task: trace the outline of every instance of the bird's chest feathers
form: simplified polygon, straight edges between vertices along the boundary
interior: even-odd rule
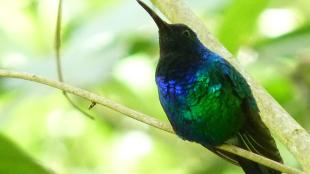
[[[156,78],[156,82],[158,86],[158,89],[161,102],[168,116],[171,119],[177,122],[192,122],[198,122],[202,119],[206,119],[206,109],[210,107],[215,107],[213,109],[219,109],[221,108],[216,108],[214,104],[221,102],[220,99],[223,88],[223,86],[220,81],[216,78],[212,77],[213,73],[209,71],[207,66],[202,68],[198,66],[194,68],[192,67],[187,67],[183,66],[180,71],[173,69],[167,69],[171,72],[167,72],[163,75],[158,75]]]
[[[212,62],[200,62],[193,64],[192,62],[177,64],[162,62],[159,63],[156,73],[156,82],[158,87],[158,91],[161,103],[169,119],[169,120],[177,134],[185,139],[198,142],[206,145],[213,144],[218,144],[222,143],[238,131],[243,122],[243,114],[240,106],[242,102],[234,93],[234,89],[227,80],[223,80],[222,76],[224,69],[217,69],[216,62]]]

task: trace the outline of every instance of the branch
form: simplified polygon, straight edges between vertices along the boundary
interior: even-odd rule
[[[258,104],[261,112],[261,116],[263,121],[272,132],[277,135],[282,143],[286,145],[300,163],[306,172],[310,173],[310,136],[307,131],[303,128],[281,107],[279,103],[259,85],[255,83],[253,79],[241,68],[239,66],[236,60],[232,58],[232,54],[220,43],[215,38],[207,29],[203,23],[189,8],[182,0],[151,0],[154,5],[159,8],[162,13],[173,23],[183,23],[189,26],[196,31],[198,36],[202,42],[206,45],[212,50],[219,54],[232,64],[247,80],[247,81],[251,87]]]
[[[62,15],[62,0],[59,0],[58,5],[56,23],[55,35],[54,46],[55,51],[56,67],[58,79],[60,82],[64,82],[63,73],[62,73],[61,54],[61,33]],[[66,99],[72,106],[73,107],[83,114],[91,119],[94,119],[94,117],[92,116],[77,105],[64,90],[63,93],[63,94]]]
[[[90,101],[104,106],[121,113],[127,116],[154,127],[165,131],[174,134],[174,132],[171,126],[145,114],[141,113],[122,105],[115,102],[111,100],[88,91],[57,81],[44,78],[36,75],[5,70],[0,70],[0,77],[5,77],[22,79],[39,83],[44,84],[81,97]],[[280,163],[276,162],[264,157],[242,149],[232,145],[223,145],[216,148],[242,157],[256,162],[274,169],[285,173],[296,174],[306,174],[303,172],[298,170],[284,165]]]
[[[64,81],[63,78],[61,64],[60,57],[61,39],[61,35],[62,13],[62,0],[59,0],[58,4],[58,8],[56,21],[55,38],[54,45],[55,51],[56,65],[57,69],[57,73],[59,81],[63,82]]]

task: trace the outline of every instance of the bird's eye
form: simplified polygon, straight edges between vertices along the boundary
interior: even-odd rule
[[[188,30],[184,30],[182,33],[182,35],[188,38],[192,37],[191,36],[191,32]]]

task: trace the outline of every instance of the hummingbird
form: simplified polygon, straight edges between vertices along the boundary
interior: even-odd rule
[[[246,174],[280,174],[280,172],[262,165],[232,154],[216,149],[215,147],[225,143],[229,143],[263,156],[278,162],[283,163],[275,142],[270,133],[269,129],[265,126],[260,117],[260,112],[250,87],[244,77],[228,62],[221,56],[207,48],[199,39],[194,31],[188,26],[184,24],[169,24],[160,18],[153,10],[140,0],[136,0],[149,14],[157,25],[159,32],[159,39],[160,57],[156,68],[155,79],[157,85],[160,102],[176,134],[183,139],[198,143],[223,158],[241,167]]]

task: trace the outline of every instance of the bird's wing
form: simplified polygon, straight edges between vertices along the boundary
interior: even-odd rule
[[[232,66],[224,60],[219,62],[217,68],[219,68],[223,71],[218,75],[226,82],[228,81],[231,85],[234,91],[234,95],[240,98],[242,102],[241,108],[245,114],[245,123],[244,127],[240,131],[238,136],[239,142],[239,146],[246,149],[258,154],[279,162],[282,162],[282,159],[279,153],[275,142],[270,133],[268,128],[264,124],[261,119],[259,114],[259,110],[250,88],[246,81],[240,73]],[[267,173],[280,173],[270,169],[266,169]],[[241,162],[239,161],[240,165],[242,166]],[[261,166],[258,168],[262,168]]]
[[[264,124],[261,119],[257,105],[252,93],[250,87],[246,81],[238,71],[227,62],[225,61],[221,66],[227,67],[227,71],[223,71],[223,75],[232,85],[236,95],[242,100],[242,108],[245,114],[246,118],[246,123],[243,130],[241,131],[241,135],[247,143],[245,143],[252,146],[252,151],[271,158],[278,161],[282,161],[277,149],[275,142],[270,133],[268,128]],[[275,151],[278,154],[274,154]]]

